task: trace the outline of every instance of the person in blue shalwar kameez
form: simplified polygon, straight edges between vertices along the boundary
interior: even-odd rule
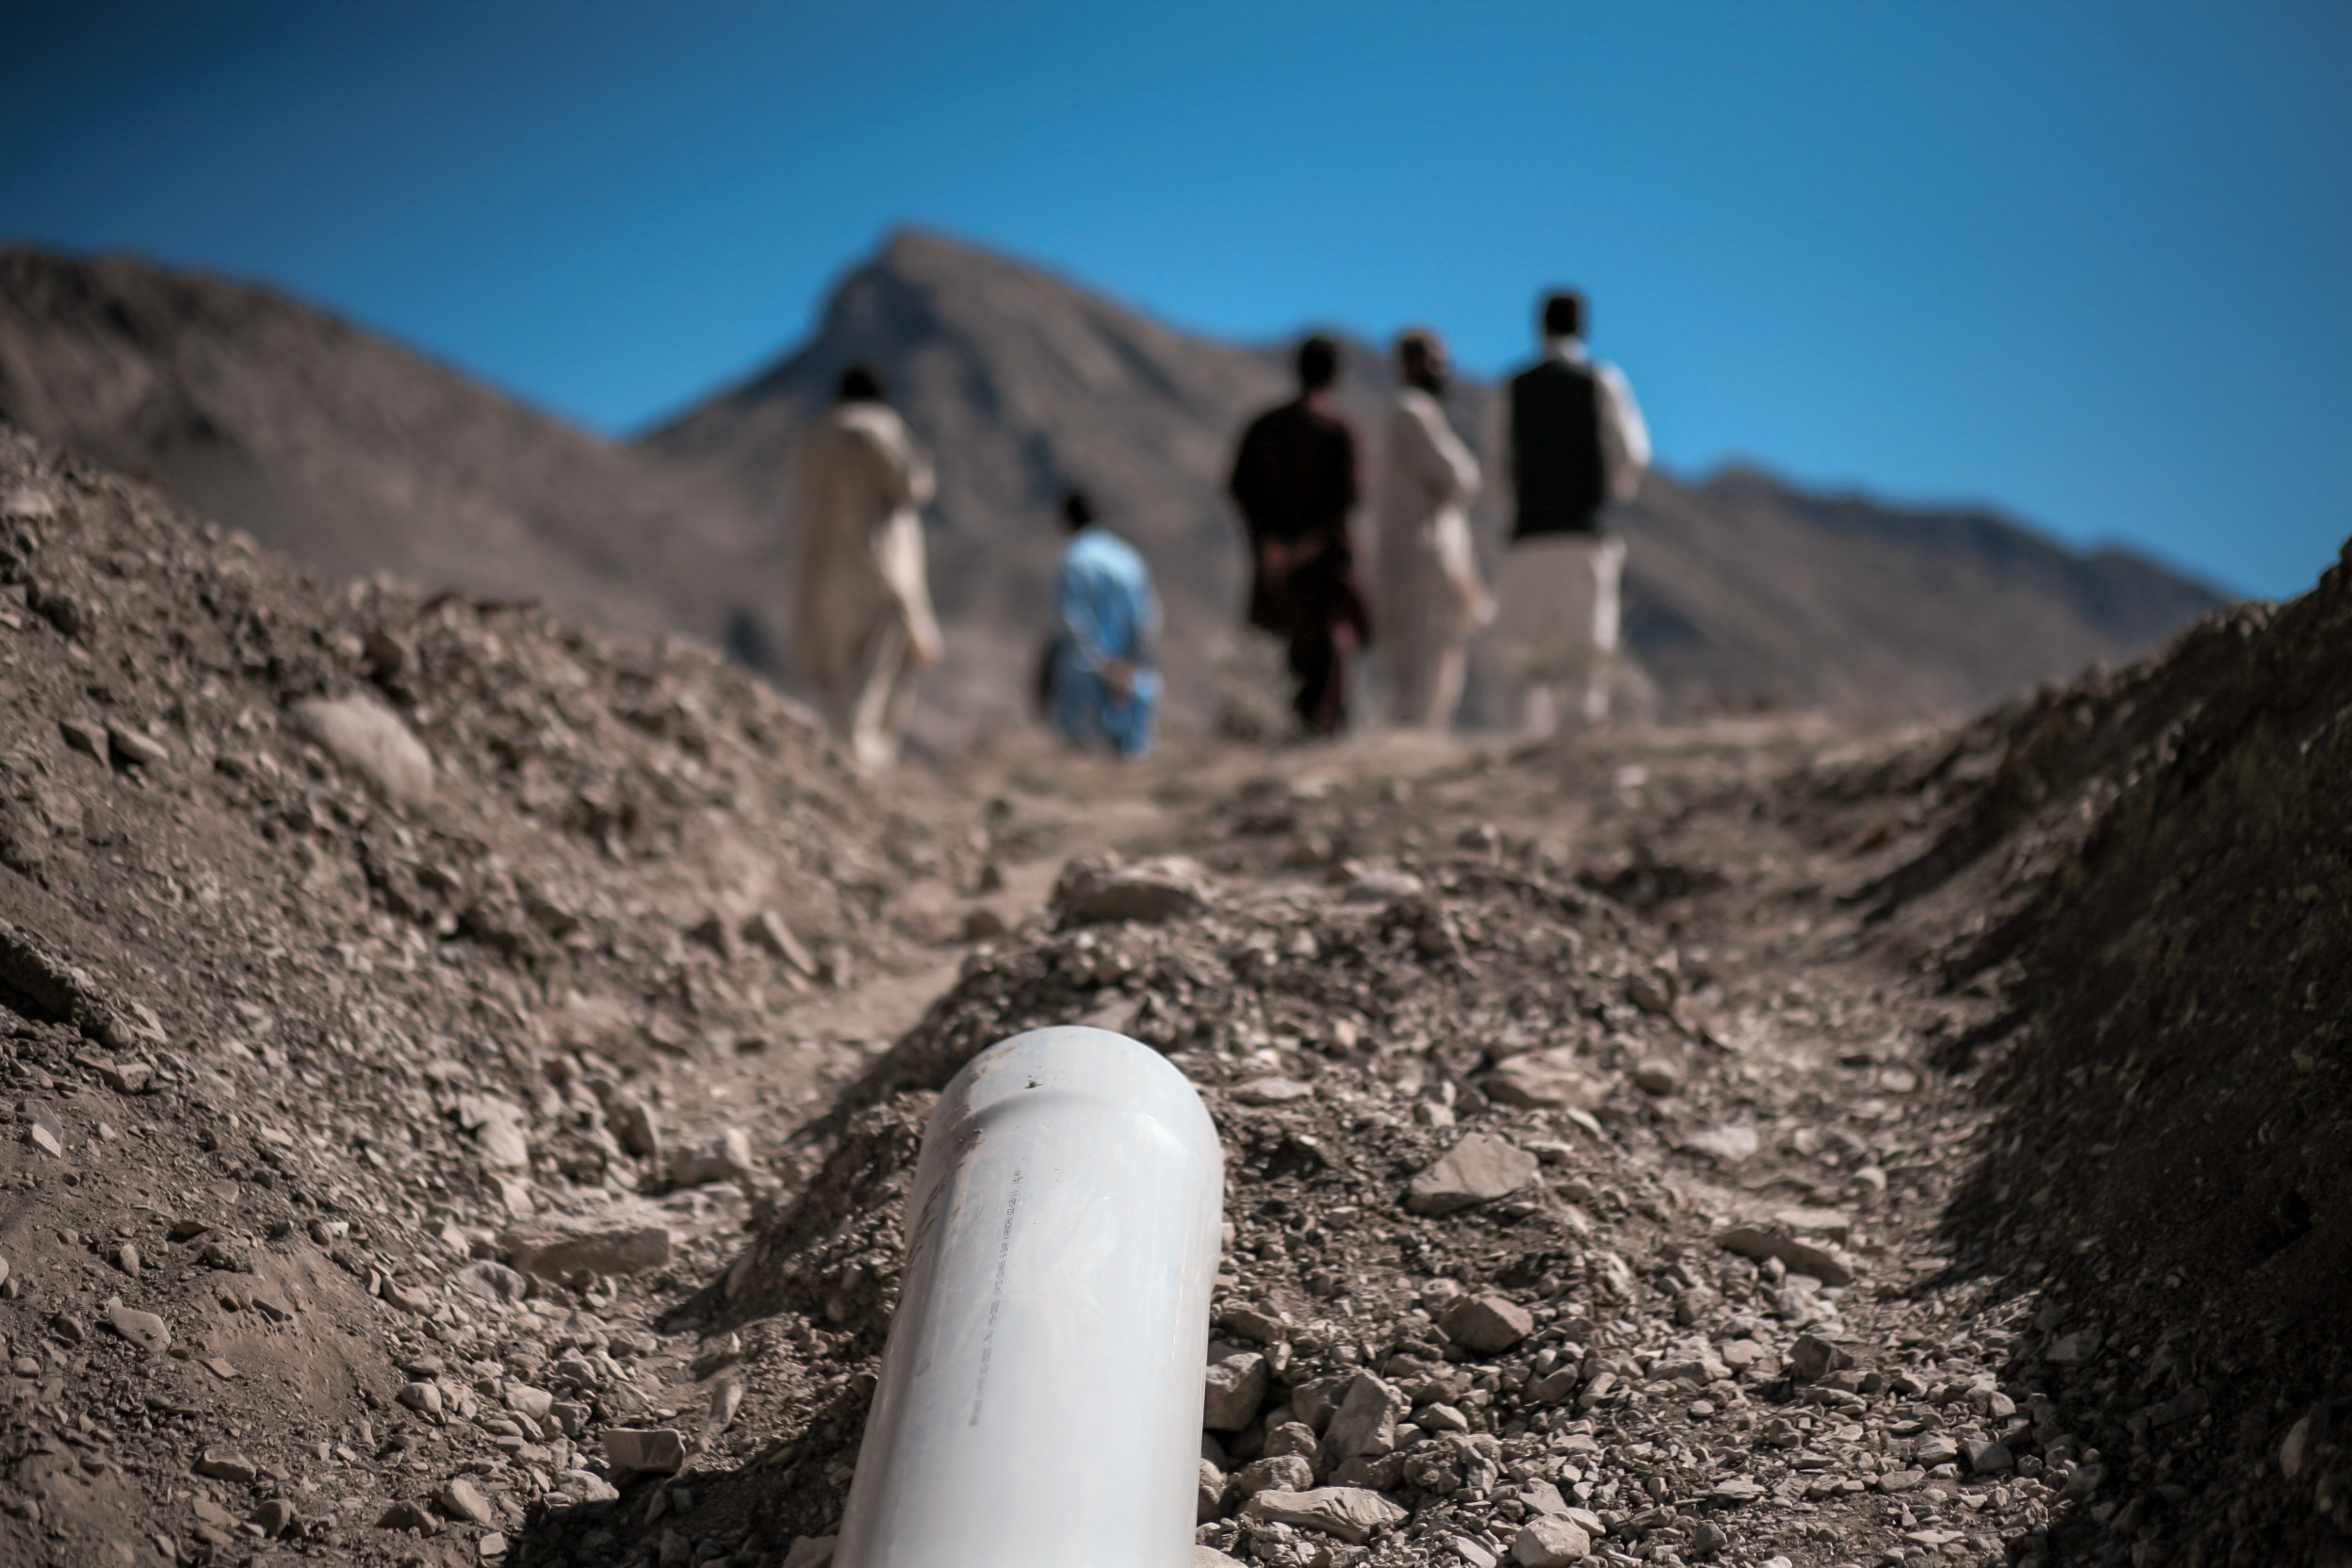
[[[1152,662],[1159,614],[1145,561],[1130,544],[1094,523],[1092,504],[1083,492],[1072,489],[1063,498],[1062,514],[1071,535],[1063,554],[1056,590],[1056,621],[1051,662],[1051,710],[1055,729],[1071,744],[1084,749],[1102,743],[1122,756],[1141,756],[1149,747],[1161,684]]]

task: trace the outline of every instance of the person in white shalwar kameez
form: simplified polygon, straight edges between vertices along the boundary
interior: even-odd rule
[[[1466,640],[1493,612],[1478,573],[1467,510],[1480,484],[1479,465],[1450,426],[1441,401],[1448,368],[1445,344],[1433,332],[1414,331],[1400,335],[1396,346],[1400,384],[1388,422],[1377,514],[1376,616],[1396,724],[1412,727],[1445,728],[1462,695]]]
[[[1583,297],[1565,291],[1548,296],[1542,307],[1543,355],[1506,387],[1496,468],[1511,487],[1512,522],[1497,581],[1500,605],[1493,638],[1499,664],[1522,693],[1522,723],[1529,732],[1544,736],[1556,728],[1563,697],[1589,722],[1608,716],[1609,666],[1621,640],[1624,540],[1602,526],[1607,504],[1632,498],[1650,462],[1650,435],[1628,384],[1617,367],[1591,359],[1585,348]]]
[[[934,472],[870,370],[855,367],[841,377],[835,406],[796,441],[790,462],[796,527],[793,655],[798,670],[824,693],[828,721],[862,765],[880,768],[894,760],[905,724],[910,676],[941,657],[941,636],[930,598],[920,510],[935,494]]]

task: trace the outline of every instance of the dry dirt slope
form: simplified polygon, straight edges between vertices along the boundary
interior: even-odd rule
[[[580,1466],[590,1427],[503,1389],[505,1379],[613,1413],[589,1388],[609,1380],[649,1409],[665,1354],[590,1273],[609,1258],[543,1261],[537,1284],[502,1266],[537,1233],[641,1232],[639,1266],[701,1271],[700,1235],[768,1180],[740,1144],[674,1170],[705,1102],[673,1096],[757,1052],[792,1084],[817,1076],[825,1051],[784,1034],[794,1006],[908,956],[893,900],[920,878],[957,874],[936,801],[898,817],[788,702],[705,649],[620,642],[526,613],[374,585],[327,594],[286,564],[175,513],[155,495],[0,429],[0,1057],[10,1117],[0,1162],[0,1324],[9,1356],[0,1413],[0,1560],[83,1564],[244,1559],[270,1541],[336,1560],[389,1560],[417,1539],[379,1520],[448,1524],[430,1500],[464,1477],[493,1532],[547,1492],[601,1486]],[[429,1365],[447,1374],[447,1410],[407,1408],[397,1397]],[[655,1207],[670,1175],[723,1184]],[[374,715],[375,739],[336,730],[335,713]]]

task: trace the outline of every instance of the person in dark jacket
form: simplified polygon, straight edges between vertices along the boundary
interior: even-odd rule
[[[1306,734],[1319,736],[1335,734],[1346,723],[1346,685],[1350,662],[1371,640],[1370,619],[1359,582],[1348,522],[1360,496],[1354,428],[1330,395],[1340,364],[1336,343],[1319,335],[1303,340],[1296,353],[1299,396],[1252,419],[1242,436],[1228,488],[1243,520],[1253,564],[1248,622],[1287,640],[1289,669],[1297,682],[1293,707]]]
[[[1591,358],[1584,346],[1585,308],[1581,295],[1562,291],[1546,297],[1541,308],[1542,357],[1509,382],[1501,443],[1512,518],[1509,543],[1498,575],[1499,611],[1493,636],[1498,659],[1523,693],[1523,724],[1532,734],[1548,734],[1559,722],[1562,701],[1586,721],[1602,719],[1608,712],[1608,668],[1620,638],[1624,541],[1604,527],[1607,504],[1632,498],[1651,458],[1648,432],[1629,385],[1615,366]]]

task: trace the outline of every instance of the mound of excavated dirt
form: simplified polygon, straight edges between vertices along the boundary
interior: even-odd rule
[[[2103,1501],[2052,1544],[2059,1560],[2257,1563],[2352,1560],[2352,1455],[2337,1440],[2352,1393],[2352,566],[2338,564],[2311,594],[2283,606],[2248,606],[2200,625],[2159,659],[1988,717],[1941,759],[1998,759],[1931,847],[1870,890],[1890,924],[1926,934],[1950,977],[2000,992],[2004,1015],[1948,1046],[1953,1059],[1972,1058],[1995,1117],[1948,1221],[1956,1241],[2004,1268],[2040,1276],[2044,1302],[2017,1349],[2019,1377],[2050,1379],[2115,1477]]]
[[[908,818],[855,774],[800,710],[703,648],[611,640],[505,605],[363,583],[334,592],[130,485],[0,428],[0,1052],[12,1129],[0,1152],[0,1559],[76,1564],[245,1560],[273,1544],[344,1560],[491,1558],[544,1500],[612,1494],[598,1429],[645,1420],[693,1392],[693,1352],[638,1326],[643,1300],[703,1280],[768,1178],[762,1152],[740,1135],[708,1145],[697,1082],[801,1054],[777,1021],[858,976],[915,958],[892,902],[913,875],[959,874],[931,801]]]
[[[2073,1467],[2045,1468],[1995,1370],[2028,1298],[1953,1270],[1936,1232],[1944,1186],[1972,1127],[1952,1086],[1921,1070],[1924,1041],[1977,1020],[1914,981],[1853,963],[1854,924],[1822,920],[1821,880],[1857,874],[1845,848],[1816,855],[1774,826],[1772,776],[1819,743],[1736,727],[1698,743],[1644,742],[1644,764],[1587,744],[1404,780],[1262,779],[1207,800],[1148,849],[1191,852],[1067,869],[1049,914],[968,959],[964,977],[821,1124],[830,1149],[790,1204],[680,1317],[763,1343],[743,1407],[764,1447],[689,1470],[695,1528],[783,1544],[829,1531],[844,1499],[900,1270],[899,1213],[930,1093],[986,1044],[1034,1024],[1088,1021],[1161,1047],[1202,1089],[1226,1145],[1228,1246],[1206,1365],[1201,1541],[1234,1557],[1284,1568],[1496,1562],[1534,1538],[1578,1531],[1606,1561],[1991,1561],[2047,1525]],[[533,1544],[551,1560],[659,1560],[689,1527],[552,1512]],[[1366,1532],[1294,1493],[1335,1486]]]

